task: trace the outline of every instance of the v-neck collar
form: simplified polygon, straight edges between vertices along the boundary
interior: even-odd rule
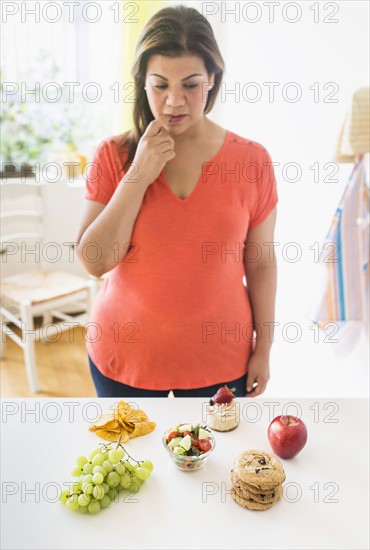
[[[195,187],[191,193],[184,199],[182,199],[175,194],[168,183],[167,179],[164,172],[164,167],[160,173],[159,179],[167,190],[169,194],[173,197],[174,200],[183,204],[187,203],[191,199],[193,198],[196,193],[199,189],[203,181],[204,165],[214,162],[224,151],[229,140],[230,134],[231,132],[227,129],[224,141],[219,150],[211,159],[202,163],[202,171],[200,176]]]

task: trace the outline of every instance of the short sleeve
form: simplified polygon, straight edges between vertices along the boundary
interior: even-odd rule
[[[249,227],[253,227],[258,225],[263,222],[274,208],[278,202],[276,178],[275,176],[274,169],[270,155],[265,148],[263,151],[260,162],[260,172],[261,176],[258,178],[257,189],[257,199],[249,223]]]
[[[86,183],[85,198],[107,204],[111,198],[118,184],[119,178],[119,166],[118,159],[116,159],[112,150],[112,141],[108,140],[103,140],[98,146],[95,151],[92,159],[89,163],[87,172]]]

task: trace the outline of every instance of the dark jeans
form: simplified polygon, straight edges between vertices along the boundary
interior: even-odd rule
[[[98,397],[167,397],[170,390],[147,390],[130,386],[113,380],[103,375],[98,369],[88,355],[89,364],[92,376]],[[212,397],[216,392],[219,387],[225,384],[230,388],[236,387],[235,396],[240,397],[244,397],[246,393],[246,380],[247,374],[236,380],[222,382],[217,384],[205,387],[193,389],[173,389],[174,397]]]

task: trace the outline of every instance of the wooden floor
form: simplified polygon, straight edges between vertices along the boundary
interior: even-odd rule
[[[77,329],[74,333],[74,343],[69,343],[68,332],[64,332],[58,343],[46,343],[36,342],[36,353],[37,369],[41,390],[37,395],[30,391],[26,374],[23,356],[23,350],[8,337],[7,341],[5,358],[1,359],[1,397],[96,397],[95,389],[90,375],[84,339]]]

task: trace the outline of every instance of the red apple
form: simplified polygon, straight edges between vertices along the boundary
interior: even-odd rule
[[[291,458],[297,455],[304,447],[307,441],[307,428],[303,421],[298,417],[290,415],[281,415],[273,419],[268,428],[268,437],[271,447],[275,454],[282,458]]]

